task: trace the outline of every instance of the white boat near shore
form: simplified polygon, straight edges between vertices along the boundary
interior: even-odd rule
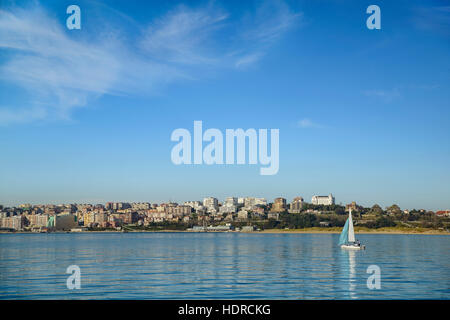
[[[354,229],[352,219],[351,208],[349,211],[349,216],[345,224],[340,236],[339,243],[342,249],[354,250],[358,250],[365,249],[365,245],[360,244],[359,240],[355,239]]]

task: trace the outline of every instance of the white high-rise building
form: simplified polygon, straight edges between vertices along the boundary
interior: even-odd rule
[[[227,197],[224,203],[225,206],[236,206],[238,203],[238,199],[235,197]]]
[[[267,205],[267,200],[264,198],[255,198],[255,205],[265,205],[263,206]]]
[[[248,209],[251,209],[259,205],[267,205],[267,200],[264,198],[260,198],[248,197],[244,199],[244,207]]]
[[[246,197],[244,200],[244,207],[247,208],[252,209],[255,204],[255,198],[251,197]]]
[[[201,207],[202,207],[202,203],[199,201],[188,201],[184,202],[184,205],[189,206],[195,209],[196,210]]]
[[[204,198],[203,202],[203,206],[207,208],[208,211],[217,211],[218,205],[218,199],[213,197],[207,197],[209,198]]]
[[[233,213],[237,212],[238,199],[235,197],[227,197],[223,204],[219,209],[219,213]]]
[[[326,196],[318,196],[316,195],[312,197],[311,203],[315,205],[334,205],[335,203],[335,199],[331,193],[330,195]]]
[[[289,212],[292,213],[297,213],[301,212],[302,208],[303,208],[304,200],[302,197],[298,197],[294,198],[290,206],[290,208]]]
[[[233,213],[237,212],[237,206],[235,205],[224,205],[220,207],[219,210],[220,213]]]

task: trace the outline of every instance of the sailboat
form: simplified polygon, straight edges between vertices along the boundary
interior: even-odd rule
[[[347,249],[356,250],[365,249],[365,245],[361,245],[360,243],[355,240],[355,236],[354,231],[352,218],[351,209],[349,211],[349,216],[340,235],[339,244],[343,249]]]

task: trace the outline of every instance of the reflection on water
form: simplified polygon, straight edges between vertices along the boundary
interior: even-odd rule
[[[450,299],[450,236],[402,235],[360,235],[361,240],[368,246],[366,250],[358,251],[342,250],[337,244],[339,235],[329,234],[261,234],[213,233],[83,233],[79,234],[0,234],[0,298],[9,299],[255,299]],[[74,264],[81,268],[81,290],[68,290],[66,286],[66,267]],[[381,290],[371,290],[367,288],[367,267],[374,264],[381,268]]]
[[[340,249],[339,255],[340,261],[340,273],[342,278],[347,284],[347,298],[352,299],[356,299],[358,298],[356,289],[357,287],[356,264],[356,254],[360,254],[360,251],[356,252],[351,250]],[[362,282],[358,284],[361,286],[364,284]]]
[[[356,293],[356,277],[355,264],[356,264],[355,260],[355,256],[356,252],[352,251],[347,251],[349,252],[345,252],[348,254],[349,270],[349,290],[350,296],[353,300],[357,298]]]

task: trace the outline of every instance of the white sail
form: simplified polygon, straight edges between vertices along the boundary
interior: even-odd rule
[[[355,242],[355,238],[353,224],[352,219],[351,208],[349,211],[349,221],[348,238],[348,242],[351,242],[349,243]]]

